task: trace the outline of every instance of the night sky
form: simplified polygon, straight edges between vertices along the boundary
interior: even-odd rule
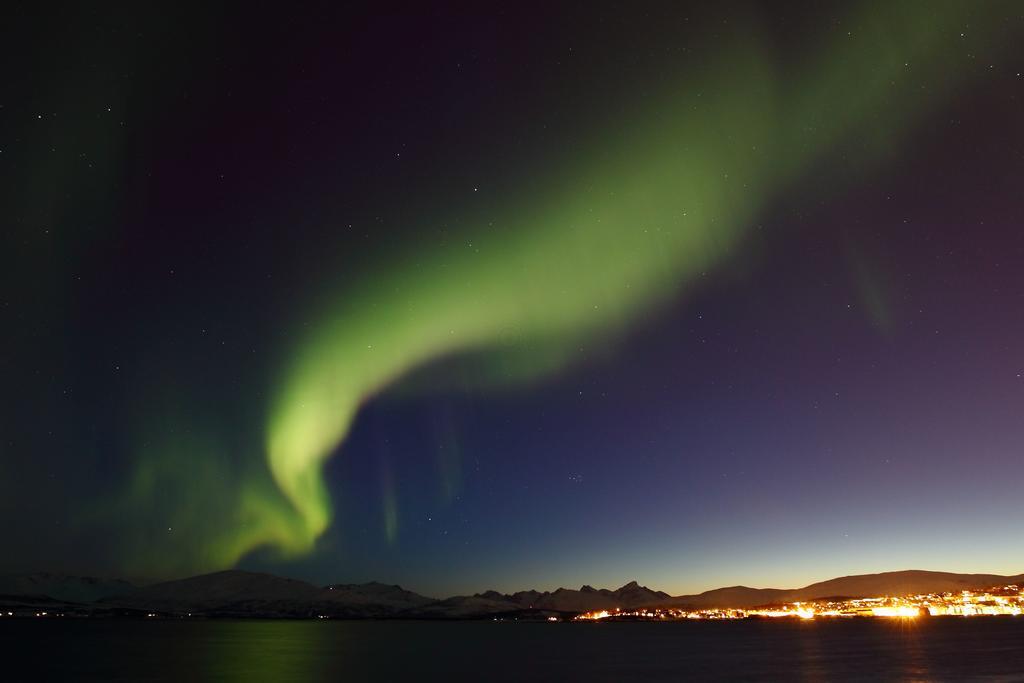
[[[49,570],[155,580],[238,566],[321,582],[385,581],[430,594],[640,582],[675,594],[734,584],[791,587],[838,575],[902,569],[1018,573],[1024,569],[1024,12],[1020,2],[807,3],[482,3],[451,5],[247,3],[229,6],[16,3],[4,13],[0,90],[0,523],[0,571]]]

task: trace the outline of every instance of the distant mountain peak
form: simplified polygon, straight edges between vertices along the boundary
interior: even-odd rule
[[[474,594],[474,597],[477,597],[492,600],[506,600],[511,599],[506,595],[494,590],[488,590],[481,593]]]
[[[52,572],[34,572],[36,573],[0,575],[0,593],[11,595],[41,595],[57,600],[86,603],[117,593],[124,594],[135,590],[136,586],[119,579],[107,579],[90,576],[77,576]]]
[[[658,606],[684,606],[688,608],[745,608],[838,596],[851,598],[949,592],[1024,582],[1024,575],[961,574],[912,570],[840,577],[794,589],[752,588],[740,585],[675,597],[632,581],[615,590],[599,589],[585,584],[578,590],[559,588],[553,591],[519,591],[511,595],[490,590],[470,596],[460,596],[439,600],[410,592],[397,585],[374,582],[359,584],[333,584],[322,588],[302,581],[258,572],[232,569],[150,585],[140,588],[126,582],[48,573],[0,576],[0,596],[29,596],[36,600],[65,601],[82,610],[137,610],[229,616],[271,616],[304,617],[324,614],[349,618],[475,618],[494,615],[578,614],[582,612]]]

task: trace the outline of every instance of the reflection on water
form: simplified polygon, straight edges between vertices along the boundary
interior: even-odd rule
[[[0,680],[240,681],[487,680],[491,681],[587,679],[591,681],[652,680],[962,680],[966,678],[1024,682],[1024,617],[942,618],[899,621],[876,619],[850,620],[560,624],[495,622],[416,622],[129,620],[9,620],[0,622]]]
[[[925,640],[916,620],[897,620],[898,624],[905,626],[903,636],[903,649],[906,654],[906,662],[902,678],[908,681],[927,681],[932,680],[933,676],[928,667],[928,655]]]
[[[827,655],[823,652],[819,638],[821,630],[816,628],[814,623],[802,620],[799,624],[798,634],[799,664],[796,668],[799,672],[802,679],[806,681],[815,683],[827,681],[828,677],[825,665],[827,661]]]
[[[345,652],[348,642],[344,632],[324,627],[324,623],[311,621],[226,621],[222,622],[209,622],[209,633],[196,644],[196,660],[199,664],[197,673],[202,679],[228,681],[331,680],[330,671],[325,669],[328,664],[335,666],[346,661]]]

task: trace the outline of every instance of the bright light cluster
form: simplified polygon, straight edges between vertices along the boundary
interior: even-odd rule
[[[744,609],[731,608],[690,610],[682,608],[650,607],[628,610],[613,609],[580,614],[576,620],[600,620],[609,619],[632,620],[780,618],[813,619],[817,617],[873,617],[903,619],[913,619],[923,616],[980,616],[1019,615],[1024,613],[1024,590],[1014,584],[981,591],[965,591],[954,593],[923,594],[899,597],[879,597],[848,599],[826,599]]]

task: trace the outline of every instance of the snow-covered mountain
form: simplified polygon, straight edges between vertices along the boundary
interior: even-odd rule
[[[123,580],[76,576],[56,573],[39,572],[35,573],[0,575],[0,595],[15,596],[43,596],[59,601],[78,603],[93,602],[104,597],[117,594],[128,595],[136,590],[135,586]]]
[[[673,597],[632,581],[615,590],[597,589],[584,584],[579,590],[562,588],[543,592],[531,590],[508,594],[492,591],[437,600],[391,585],[381,583],[314,585],[303,581],[248,571],[228,570],[140,587],[121,581],[51,574],[32,574],[0,577],[0,602],[23,610],[52,608],[82,612],[187,614],[213,616],[260,617],[408,618],[451,619],[572,615],[589,611],[632,608],[644,606],[745,607],[825,597],[861,597],[954,591],[1024,582],[1024,575],[956,574],[915,570],[843,577],[795,589],[761,589],[738,586],[717,589],[698,594]]]

